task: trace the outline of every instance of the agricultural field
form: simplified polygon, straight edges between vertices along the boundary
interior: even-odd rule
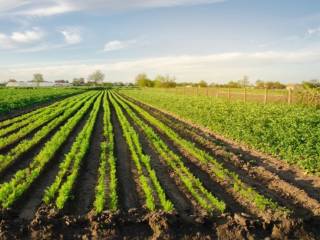
[[[13,110],[23,109],[24,108],[40,104],[45,103],[65,97],[78,93],[83,91],[78,89],[58,88],[57,89],[51,88],[29,89],[0,88],[0,121],[3,114],[8,113]]]
[[[194,123],[202,126],[216,133],[243,144],[266,153],[285,160],[291,164],[295,164],[305,170],[316,174],[320,174],[320,109],[315,107],[311,107],[295,105],[287,105],[271,104],[263,105],[255,103],[231,102],[204,96],[186,96],[160,91],[143,89],[145,90],[131,90],[122,92],[136,99],[152,105],[175,114]]]
[[[0,239],[208,239],[320,239],[320,178],[315,175],[319,169],[318,132],[307,131],[309,125],[318,126],[317,110],[300,112],[304,109],[266,107],[263,111],[249,103],[243,110],[238,104],[228,105],[202,97],[192,98],[163,93],[149,92],[145,90],[91,90],[74,95],[14,117],[9,116],[0,121]],[[243,143],[264,151],[267,155],[245,147]],[[291,123],[286,125],[280,114],[285,114]],[[305,137],[300,142],[295,139],[296,135]],[[301,124],[304,128],[295,128],[293,124]],[[222,138],[214,133],[221,134],[231,139]],[[307,175],[303,168],[314,173]],[[291,166],[287,162],[299,165]]]

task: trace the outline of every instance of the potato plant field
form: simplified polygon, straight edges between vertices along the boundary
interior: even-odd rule
[[[172,94],[161,91],[142,90],[123,91],[130,96],[160,108],[164,110],[169,111],[224,136],[250,146],[251,147],[285,160],[291,164],[295,164],[309,172],[320,174],[320,144],[318,140],[320,137],[320,109],[314,107],[296,106],[289,106],[270,104],[264,105],[253,103],[231,102],[204,96],[185,96]]]
[[[212,119],[211,126],[216,123],[216,127],[208,128],[207,122],[198,120],[210,111],[204,107],[199,114],[200,102],[185,97],[154,93],[154,98],[145,90],[90,90],[66,97],[48,105],[28,110],[16,115],[1,115],[0,130],[0,239],[320,239],[320,178],[315,174],[306,174],[303,168],[315,173],[319,170],[319,148],[315,139],[304,139],[302,147],[292,139],[286,139],[281,134],[274,136],[274,128],[284,128],[277,118],[273,121],[269,119],[254,126],[250,120],[237,126],[247,127],[242,133],[225,115],[225,127],[221,115],[215,116],[215,111],[210,112]],[[239,140],[265,152],[261,153],[229,139]],[[310,118],[313,125],[318,124],[315,113],[305,116]],[[255,137],[266,128],[267,124],[273,132],[260,134],[261,138]],[[305,137],[319,136],[315,133],[300,134]],[[307,131],[306,121],[302,121],[303,128],[297,131]],[[282,138],[282,145],[273,139]],[[281,158],[300,166],[290,165]],[[289,136],[294,135],[288,126]],[[287,124],[298,124],[296,120]],[[217,103],[218,109],[223,103]],[[219,137],[215,132],[224,135]],[[235,114],[229,109],[230,114]]]

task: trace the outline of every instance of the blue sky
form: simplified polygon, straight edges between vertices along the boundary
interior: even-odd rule
[[[169,74],[176,77],[178,81],[198,81],[202,79],[211,82],[223,82],[240,79],[246,74],[253,83],[258,79],[267,80],[276,80],[287,83],[311,79],[320,77],[320,1],[316,0],[141,0],[41,0],[18,0],[0,1],[0,81],[5,81],[10,78],[21,80],[30,80],[35,72],[42,72],[47,80],[64,79],[72,79],[76,77],[87,77],[93,70],[100,69],[106,73],[106,81],[132,81],[137,73],[144,72],[153,77],[158,74]]]

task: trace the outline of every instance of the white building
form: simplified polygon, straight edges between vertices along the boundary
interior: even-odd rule
[[[15,87],[19,88],[30,87],[30,88],[37,87],[59,87],[57,86],[64,87],[71,86],[71,84],[62,84],[51,82],[39,82],[41,83],[31,82],[17,81],[15,82],[11,81],[6,84],[6,87]]]

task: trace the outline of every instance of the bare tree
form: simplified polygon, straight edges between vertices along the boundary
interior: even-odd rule
[[[44,80],[44,79],[42,74],[40,73],[36,73],[33,75],[33,79],[32,82],[36,82],[37,83],[37,87],[39,87],[40,83],[45,81]]]
[[[105,75],[102,71],[98,70],[96,71],[90,75],[89,75],[88,79],[90,82],[94,82],[95,85],[100,84],[102,84],[105,77]]]

